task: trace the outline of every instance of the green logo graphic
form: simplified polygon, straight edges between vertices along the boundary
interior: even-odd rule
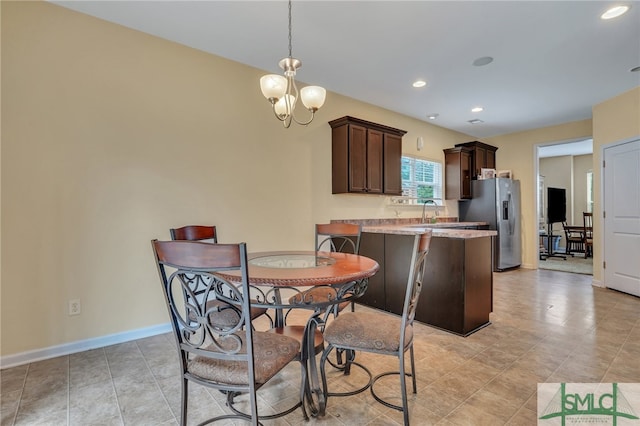
[[[566,383],[561,383],[560,387],[546,407],[539,419],[544,420],[560,417],[563,426],[566,424],[567,417],[576,416],[580,418],[570,419],[580,423],[592,423],[597,419],[593,416],[606,416],[611,417],[612,424],[616,426],[618,417],[635,420],[640,419],[633,410],[631,405],[620,390],[617,383],[613,383],[611,393],[600,393],[590,392],[578,393],[580,392],[567,393],[566,387]]]

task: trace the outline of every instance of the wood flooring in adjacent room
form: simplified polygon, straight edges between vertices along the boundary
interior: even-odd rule
[[[591,286],[592,276],[545,270],[519,270],[494,274],[494,311],[491,315],[492,324],[465,338],[420,325],[415,326],[418,393],[410,396],[411,420],[413,425],[536,425],[537,384],[541,382],[640,382],[640,298]],[[154,425],[177,424],[180,402],[180,382],[175,344],[171,333],[2,370],[1,407],[1,425]],[[305,423],[299,410],[277,420],[265,421],[264,425],[402,425],[402,414],[377,403],[368,391],[355,396],[329,399],[326,417]],[[259,408],[264,415],[288,405],[298,396],[299,367],[293,364],[259,392]],[[190,425],[225,410],[223,395],[191,384],[190,401]],[[397,361],[390,357],[360,354],[357,360],[371,367],[374,373],[397,368]],[[333,370],[329,376],[330,389],[336,391],[354,387],[363,377],[355,370],[348,378]],[[386,396],[398,391],[397,376],[390,376],[379,388]]]

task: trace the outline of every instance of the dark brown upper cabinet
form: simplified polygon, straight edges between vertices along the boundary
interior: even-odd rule
[[[496,152],[498,148],[478,141],[465,142],[467,143],[456,144],[455,147],[466,147],[471,149],[471,164],[472,162],[471,175],[472,179],[477,179],[481,174],[481,168],[487,168],[496,169]]]
[[[332,193],[360,193],[398,195],[402,195],[401,174],[402,136],[407,132],[405,131],[347,116],[328,122],[332,128]]]
[[[457,147],[444,150],[445,158],[445,199],[457,199],[459,200],[471,198],[471,167],[472,149],[462,146]]]

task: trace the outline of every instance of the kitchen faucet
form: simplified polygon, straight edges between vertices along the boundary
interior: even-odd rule
[[[427,220],[426,213],[426,208],[427,204],[434,205],[436,206],[435,215],[438,216],[437,203],[433,200],[429,199],[425,201],[423,205],[422,214],[421,223],[426,223],[426,218]]]

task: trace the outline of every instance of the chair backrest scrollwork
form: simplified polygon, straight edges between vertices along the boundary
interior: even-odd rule
[[[358,254],[359,250],[361,233],[361,226],[357,224],[341,223],[332,223],[328,224],[316,224],[315,243],[315,249],[320,250],[327,249],[328,251],[345,253]]]
[[[433,231],[429,230],[420,236],[417,243],[417,248],[415,253],[413,262],[408,281],[403,309],[403,329],[408,325],[413,324],[419,298],[421,292],[425,273],[427,256],[429,249]]]
[[[192,354],[215,359],[231,359],[253,363],[252,345],[244,343],[252,341],[252,329],[248,313],[250,309],[249,300],[242,295],[249,294],[246,244],[210,244],[201,242],[181,241],[161,241],[153,240],[152,244],[167,306],[184,367]],[[241,269],[242,281],[238,286],[221,278],[216,272]],[[228,303],[213,305],[206,303],[212,297]],[[248,370],[253,371],[253,365]]]

